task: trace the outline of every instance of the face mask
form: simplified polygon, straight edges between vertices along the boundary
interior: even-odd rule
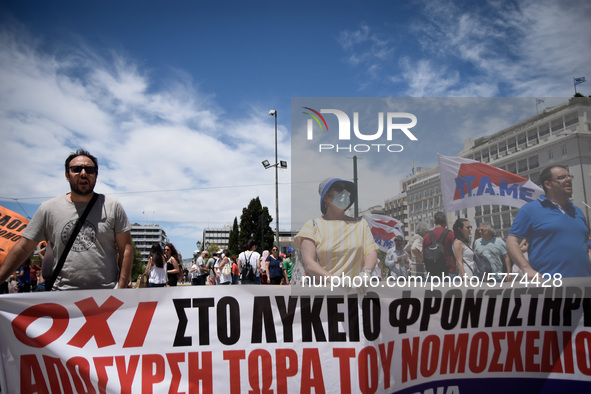
[[[334,195],[334,199],[332,202],[333,205],[338,208],[342,210],[346,210],[350,204],[350,192],[346,190],[343,190],[339,193],[335,193]]]

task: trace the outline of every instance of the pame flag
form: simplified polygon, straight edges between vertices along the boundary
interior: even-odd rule
[[[542,189],[530,180],[482,162],[464,158],[443,156],[438,154],[441,186],[445,210],[449,212],[482,205],[505,205],[519,208],[528,202],[535,200],[544,193]]]
[[[376,214],[364,214],[363,218],[368,222],[375,242],[381,251],[387,252],[394,244],[394,238],[399,235],[404,238],[403,227],[403,222],[388,216]]]

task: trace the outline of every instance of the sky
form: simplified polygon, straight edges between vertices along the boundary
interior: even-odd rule
[[[302,1],[298,2],[244,1],[12,1],[0,0],[0,204],[30,218],[41,202],[68,191],[62,166],[67,155],[81,146],[99,158],[100,167],[96,191],[113,196],[122,202],[132,223],[161,225],[185,258],[192,256],[204,228],[231,225],[254,196],[275,216],[275,170],[262,167],[261,160],[275,161],[275,123],[268,110],[277,110],[278,159],[288,161],[288,169],[279,171],[279,228],[292,229],[292,223],[293,189],[314,190],[327,173],[351,178],[350,158],[306,166],[307,148],[292,144],[294,107],[321,97],[357,98],[540,97],[553,106],[553,99],[574,95],[573,76],[591,78],[591,3],[585,0],[549,1]],[[405,152],[403,161],[388,164],[390,186],[375,191],[359,205],[364,209],[398,193],[398,181],[410,171],[409,160],[417,166],[436,166],[436,158],[426,149],[439,133],[434,128],[419,137],[420,145]],[[462,150],[464,140],[496,132],[497,123],[463,123],[446,130],[445,150],[449,155]],[[577,92],[591,96],[591,80],[577,86]],[[532,99],[529,107],[524,106],[522,120],[536,113]],[[361,158],[360,169],[375,161]]]

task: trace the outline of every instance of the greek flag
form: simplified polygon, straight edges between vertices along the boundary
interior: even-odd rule
[[[586,81],[585,77],[581,77],[579,78],[574,78],[574,84],[577,85],[582,83]]]
[[[536,98],[536,105],[539,104],[546,102],[542,99],[540,99]]]

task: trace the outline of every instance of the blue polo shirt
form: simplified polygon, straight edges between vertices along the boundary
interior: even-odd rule
[[[589,236],[587,224],[583,212],[570,201],[566,209],[562,210],[559,206],[544,196],[540,196],[538,200],[530,202],[521,207],[517,214],[510,230],[510,234],[521,238],[525,238],[529,244],[528,251],[528,257],[531,267],[541,273],[560,273],[564,277],[591,277],[591,263],[588,256],[587,243]]]

